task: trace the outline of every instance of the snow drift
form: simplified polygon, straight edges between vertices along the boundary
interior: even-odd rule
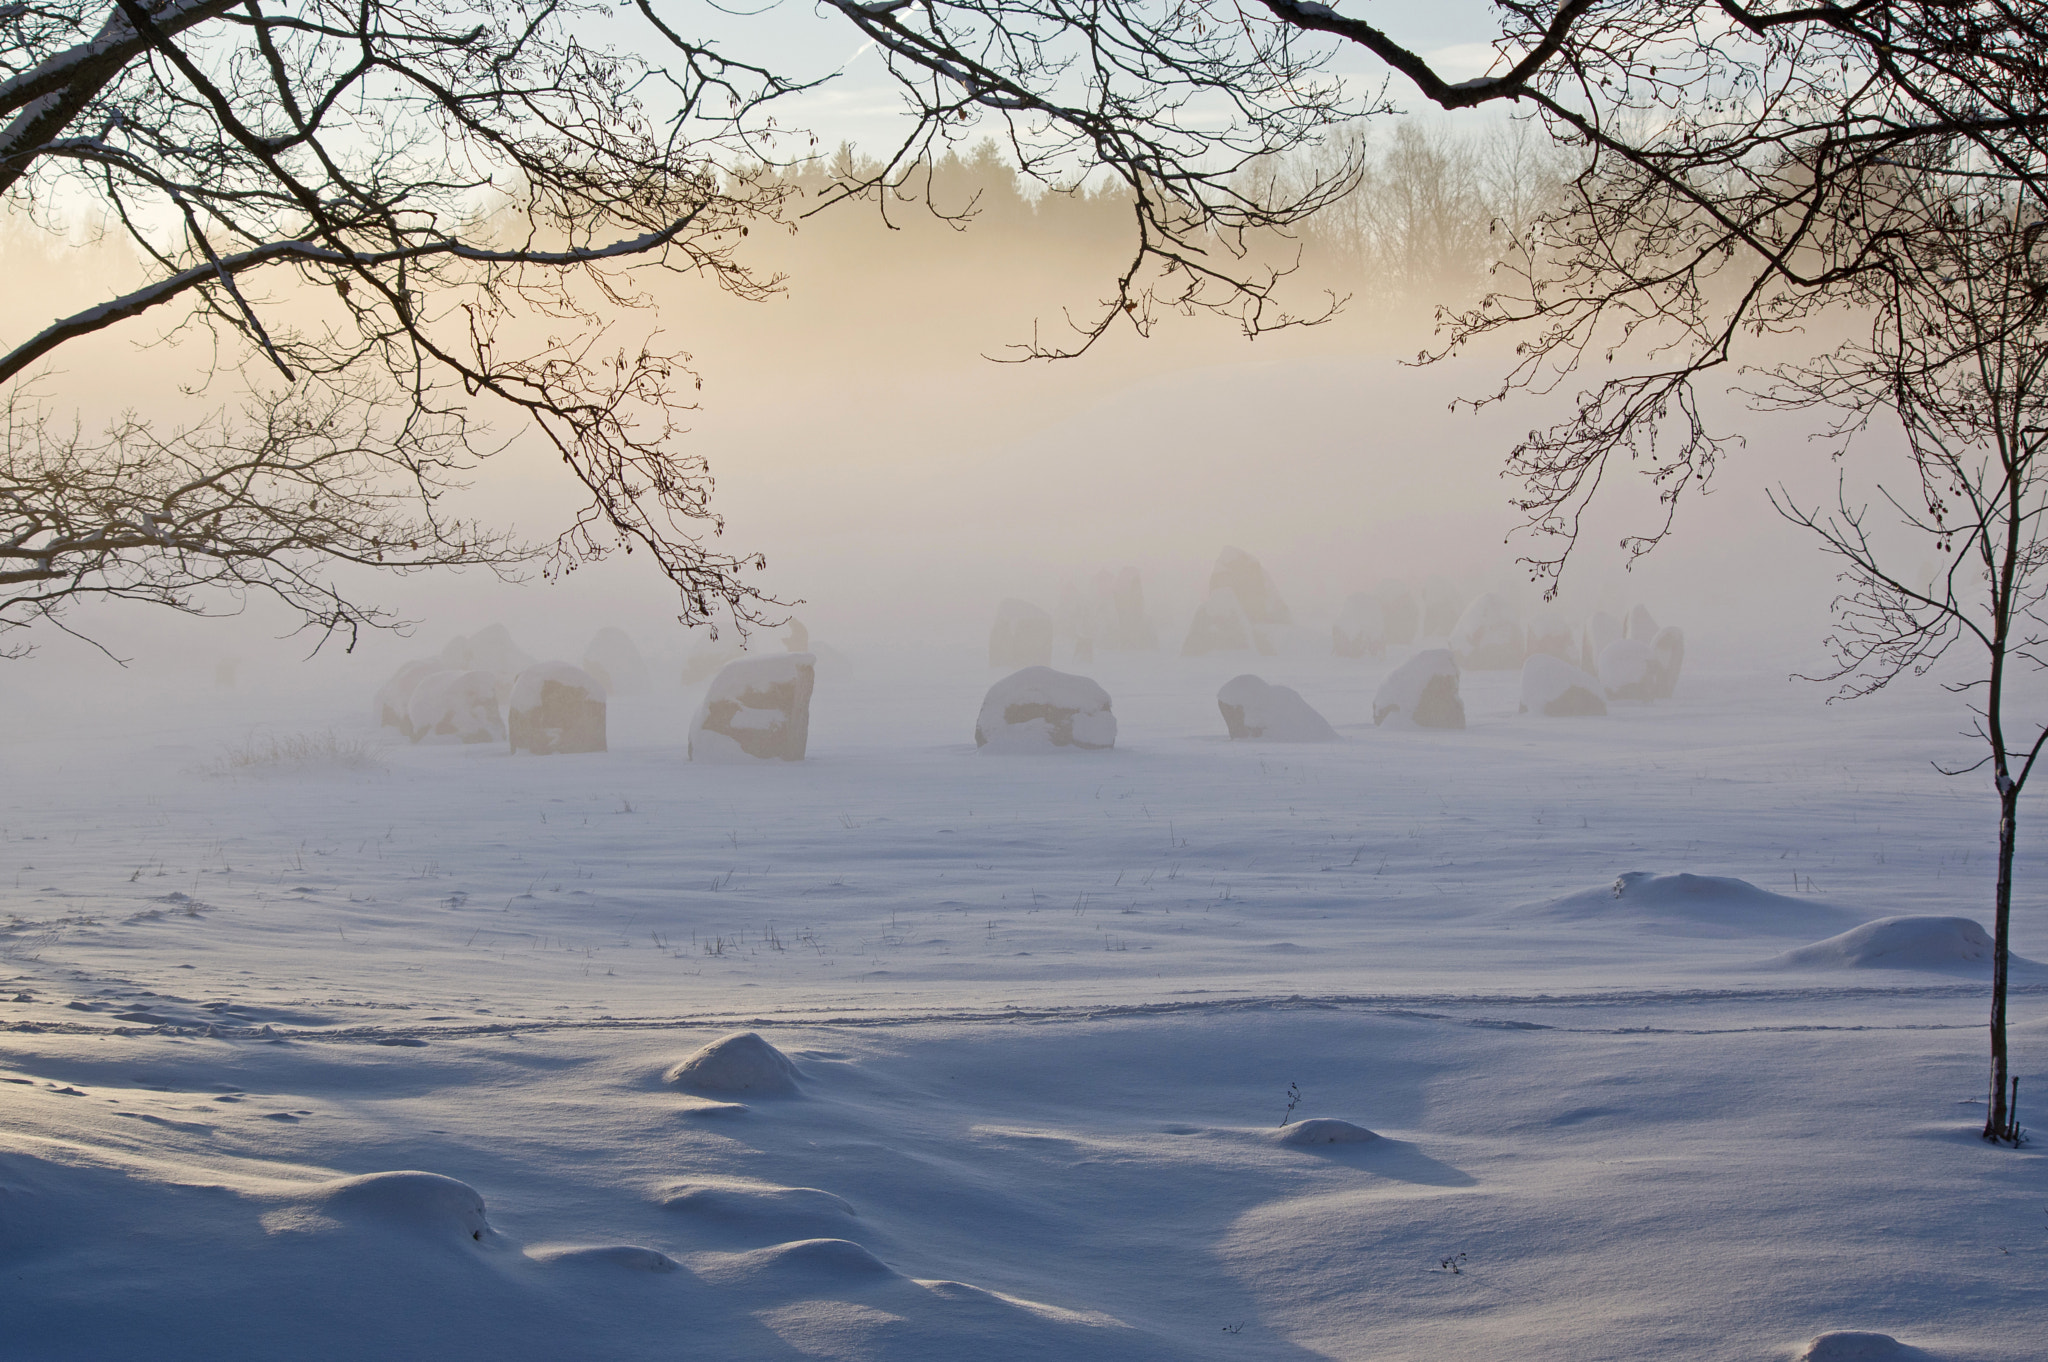
[[[1522,910],[1526,916],[1565,921],[1623,920],[1694,935],[1805,935],[1817,930],[1842,930],[1866,920],[1869,915],[1812,898],[1777,894],[1737,878],[1686,873],[1662,874],[1630,870],[1607,885],[1574,893]]]
[[[1827,939],[1784,953],[1777,962],[1790,967],[1827,969],[1850,968],[1926,969],[1988,973],[1993,959],[1994,939],[1977,921],[1965,917],[1909,916],[1875,919]],[[2033,962],[2011,956],[2011,964],[2032,966]]]
[[[733,1033],[705,1045],[669,1069],[663,1076],[666,1084],[695,1092],[750,1093],[761,1095],[794,1094],[800,1074],[793,1062],[755,1031]]]

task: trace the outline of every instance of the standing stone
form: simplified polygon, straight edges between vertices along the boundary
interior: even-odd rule
[[[1421,650],[1388,675],[1375,693],[1373,704],[1375,725],[1440,729],[1464,729],[1466,717],[1459,692],[1459,670],[1449,648]]]
[[[511,752],[527,751],[537,755],[607,751],[606,722],[607,697],[604,685],[585,671],[563,662],[539,662],[525,669],[514,683],[508,704],[507,728]]]
[[[414,743],[434,744],[475,744],[505,740],[506,732],[500,713],[494,674],[479,668],[465,671],[439,670],[421,679],[411,695],[407,708]]]
[[[1209,584],[1212,594],[1221,588],[1234,592],[1248,622],[1253,626],[1292,623],[1292,617],[1270,576],[1256,558],[1238,549],[1226,547],[1221,551],[1212,572]]]
[[[1000,602],[989,642],[989,665],[1008,669],[1048,665],[1052,657],[1056,628],[1051,615],[1032,603],[1016,598],[1008,598]]]
[[[1044,666],[1030,666],[996,682],[987,693],[975,724],[976,747],[991,753],[1019,753],[1108,749],[1114,746],[1117,725],[1108,693],[1090,678],[1059,672]]]
[[[728,664],[714,677],[690,724],[689,757],[690,761],[803,760],[806,752],[809,706],[814,687],[815,659],[811,653],[787,653],[779,655],[745,658]]]
[[[1332,629],[1332,651],[1336,657],[1380,657],[1389,641],[1385,607],[1378,597],[1365,593],[1355,593],[1349,597]]]

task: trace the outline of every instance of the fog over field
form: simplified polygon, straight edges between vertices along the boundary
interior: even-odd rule
[[[321,570],[404,626],[326,638],[262,595],[206,597],[213,619],[132,603],[80,603],[0,676],[0,1358],[1354,1359],[1358,1362],[2039,1358],[2048,1329],[2048,1163],[1981,1139],[1999,805],[1965,708],[1963,650],[1857,700],[1824,681],[1839,567],[1768,501],[1882,503],[1885,437],[1838,461],[1820,418],[1710,393],[1703,419],[1740,440],[1647,556],[1621,546],[1664,523],[1652,452],[1616,462],[1549,601],[1507,454],[1567,412],[1571,389],[1492,402],[1514,342],[1488,337],[1435,364],[1436,311],[1485,287],[1471,254],[1415,264],[1456,222],[1412,230],[1398,271],[1388,229],[1265,242],[1297,307],[1343,301],[1328,322],[1247,338],[1215,316],[1168,316],[1059,363],[1017,361],[1112,293],[1125,221],[1110,189],[1045,199],[972,144],[942,168],[926,204],[845,204],[747,246],[775,293],[750,302],[697,277],[636,276],[640,306],[604,312],[622,354],[656,331],[701,380],[678,449],[709,460],[724,551],[764,555],[760,622],[684,628],[674,587],[639,551],[566,572]],[[128,412],[172,426],[231,397],[192,392],[209,339],[147,320],[82,341],[30,379],[34,400],[90,432]],[[2048,864],[2031,794],[2021,803],[2010,943],[2013,1062],[2023,1125],[2048,1087]],[[530,427],[484,411],[502,445],[442,507],[544,544],[568,525],[584,493]],[[126,247],[14,225],[0,238],[12,312],[41,321],[142,277]],[[1418,117],[1416,143],[1480,176],[1504,123],[1461,132]],[[265,306],[306,321],[332,300],[280,285]],[[1749,355],[1792,358],[1828,334],[1820,320]],[[2031,665],[2009,682],[2015,714],[2048,699]]]

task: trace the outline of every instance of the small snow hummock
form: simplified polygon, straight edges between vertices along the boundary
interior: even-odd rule
[[[1988,970],[1993,958],[1994,940],[1978,922],[1970,918],[1934,916],[1894,916],[1867,922],[1842,933],[1783,954],[1778,961],[1786,966],[1812,968],[1896,968]]]
[[[539,662],[525,669],[514,683],[507,705],[507,725],[510,750],[515,753],[523,750],[538,755],[607,751],[606,728],[607,690],[596,677],[566,662]]]
[[[1892,1336],[1878,1332],[1855,1330],[1836,1330],[1821,1334],[1810,1340],[1795,1356],[1794,1362],[1908,1362],[1928,1357],[1924,1351],[1901,1343]]]
[[[1524,634],[1511,606],[1498,595],[1486,593],[1477,598],[1460,616],[1449,637],[1450,648],[1459,667],[1464,670],[1510,670],[1520,666],[1526,655]]]
[[[607,694],[635,694],[648,689],[650,670],[642,654],[629,635],[614,626],[605,626],[596,632],[584,650],[582,668],[600,682]]]
[[[1328,722],[1292,688],[1269,684],[1256,675],[1244,674],[1232,679],[1219,689],[1217,701],[1230,738],[1290,742],[1337,741],[1338,735]]]
[[[1519,712],[1556,717],[1596,716],[1608,713],[1599,681],[1572,664],[1546,652],[1531,652],[1521,671]]]
[[[814,657],[806,652],[739,659],[723,667],[713,679],[691,722],[688,753],[691,761],[803,760],[806,753],[810,703],[814,686]]]
[[[1275,1135],[1276,1142],[1287,1146],[1310,1146],[1364,1143],[1380,1138],[1375,1132],[1351,1122],[1332,1118],[1308,1118],[1282,1127]]]
[[[408,714],[413,742],[436,744],[475,744],[505,740],[506,733],[499,709],[496,679],[491,671],[476,669],[464,671],[439,671],[422,678],[416,686],[408,703]]]
[[[1332,629],[1332,652],[1337,657],[1380,657],[1389,641],[1385,607],[1377,597],[1366,593],[1355,593],[1348,598]]]
[[[697,1092],[746,1093],[761,1095],[792,1094],[798,1091],[797,1080],[801,1075],[792,1061],[755,1031],[733,1033],[703,1046],[665,1072],[664,1081],[671,1086]]]
[[[1183,657],[1198,657],[1220,652],[1240,652],[1250,650],[1254,645],[1254,632],[1239,598],[1232,589],[1215,588],[1204,603],[1197,608],[1181,650]]]
[[[1009,669],[1050,664],[1056,631],[1053,616],[1035,604],[1016,598],[1006,598],[999,604],[989,640],[988,656],[989,666]]]
[[[1600,652],[1598,659],[1598,675],[1608,700],[1647,702],[1655,698],[1657,681],[1654,655],[1648,645],[1632,639],[1622,639],[1609,644]]]
[[[1466,719],[1458,688],[1459,670],[1450,649],[1428,649],[1416,653],[1387,676],[1375,692],[1373,703],[1375,725],[1440,729],[1463,729]]]
[[[1117,725],[1108,693],[1090,678],[1059,672],[1047,666],[1029,666],[995,683],[988,691],[976,721],[975,738],[978,749],[998,753],[1027,753],[1060,750],[1102,750],[1114,746]]]
[[[1868,919],[1866,914],[1810,897],[1778,894],[1739,878],[1685,873],[1660,874],[1637,870],[1622,873],[1611,883],[1564,896],[1525,910],[1533,915],[1562,920],[1635,919],[1696,935],[1796,935],[1831,929],[1841,931]]]

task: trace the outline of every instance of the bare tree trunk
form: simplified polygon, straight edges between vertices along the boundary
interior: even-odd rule
[[[2008,1068],[2006,1014],[2012,874],[2015,849],[2017,788],[2001,773],[2001,810],[1994,932],[1994,948],[1990,1021],[1991,1071],[1987,1120],[1983,1135],[1986,1140],[2012,1139],[2016,1131],[2007,1111]]]

